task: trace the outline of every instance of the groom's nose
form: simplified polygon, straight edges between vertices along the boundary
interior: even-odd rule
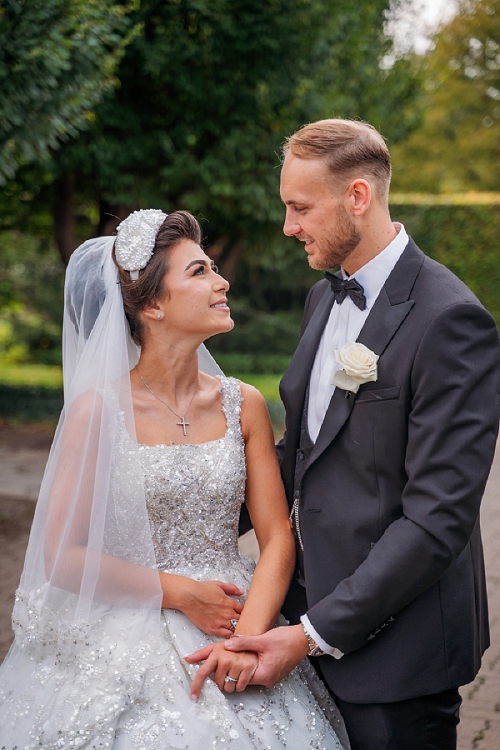
[[[300,232],[301,230],[300,224],[298,222],[296,216],[294,216],[294,212],[288,208],[287,208],[283,227],[283,231],[286,236],[294,236]]]

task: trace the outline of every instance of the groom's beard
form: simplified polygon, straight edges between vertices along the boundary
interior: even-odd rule
[[[326,239],[319,249],[320,251],[316,257],[308,257],[309,266],[316,270],[327,270],[343,264],[343,263],[360,243],[361,239],[361,232],[354,224],[343,206],[339,205],[337,209],[336,221],[331,238]]]

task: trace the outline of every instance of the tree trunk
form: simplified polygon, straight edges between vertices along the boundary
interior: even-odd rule
[[[59,253],[64,264],[67,265],[71,255],[75,249],[76,243],[74,229],[74,207],[73,203],[74,187],[74,178],[72,174],[67,174],[57,179],[53,185],[53,203],[52,207],[53,223],[53,231],[54,237]]]
[[[209,257],[217,263],[221,276],[232,284],[235,278],[237,263],[243,251],[241,244],[237,241],[232,241],[226,236],[220,238],[207,248],[207,253]]]
[[[236,276],[236,269],[238,261],[242,255],[243,249],[240,243],[232,246],[221,261],[220,260],[219,268],[221,276],[227,280],[231,284],[233,284]]]
[[[96,236],[109,236],[114,234],[119,223],[126,218],[134,209],[124,204],[113,204],[103,199],[99,200],[99,223],[96,232]]]

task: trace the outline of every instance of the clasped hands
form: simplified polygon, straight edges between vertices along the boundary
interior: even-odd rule
[[[270,688],[282,679],[307,655],[309,647],[301,625],[274,628],[263,635],[251,636],[238,635],[225,641],[210,645],[184,658],[189,664],[204,662],[198,669],[191,687],[191,700],[198,700],[204,682],[210,675],[221,690],[227,692],[242,691],[249,685],[255,684]]]

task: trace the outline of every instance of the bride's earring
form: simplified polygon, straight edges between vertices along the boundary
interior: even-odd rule
[[[159,312],[157,313],[156,314],[156,319],[159,320],[163,319],[163,313]]]

